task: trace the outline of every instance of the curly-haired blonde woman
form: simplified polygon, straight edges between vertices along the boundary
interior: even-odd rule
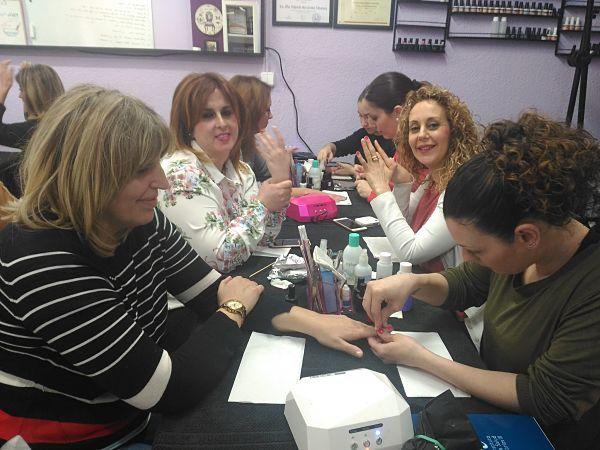
[[[477,127],[466,105],[450,92],[440,87],[426,85],[409,94],[398,119],[398,163],[384,153],[378,143],[365,138],[362,143],[366,158],[359,158],[364,169],[364,175],[376,197],[371,201],[371,205],[396,253],[401,260],[419,264],[428,271],[437,272],[449,267],[455,267],[460,261],[460,255],[443,219],[443,199],[446,185],[459,166],[477,153]],[[419,185],[411,192],[416,179]],[[394,182],[394,188],[390,192],[390,182]],[[422,173],[428,173],[424,180]]]
[[[369,283],[363,304],[377,327],[384,327],[390,314],[401,308],[409,294],[431,305],[449,309],[485,304],[484,334],[481,353],[486,369],[472,367],[434,355],[406,335],[382,333],[380,340],[370,339],[372,350],[386,362],[413,366],[429,372],[490,403],[506,409],[534,416],[557,449],[597,449],[600,436],[600,281],[600,234],[597,227],[587,227],[585,217],[597,217],[600,200],[600,146],[597,140],[582,130],[571,129],[533,113],[526,113],[516,122],[506,121],[490,125],[484,136],[482,151],[458,169],[445,190],[444,215],[452,236],[463,249],[467,262],[440,274],[400,275]]]

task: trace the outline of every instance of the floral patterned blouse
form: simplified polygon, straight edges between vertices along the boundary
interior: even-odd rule
[[[242,170],[236,171],[231,161],[227,161],[222,172],[211,162],[206,163],[198,160],[194,154],[186,150],[178,150],[161,163],[171,187],[159,197],[159,206],[169,220],[175,224],[190,244],[209,265],[222,272],[229,272],[246,261],[258,245],[265,245],[277,236],[286,213],[272,213],[257,199],[258,187],[254,173],[245,163],[240,162]]]

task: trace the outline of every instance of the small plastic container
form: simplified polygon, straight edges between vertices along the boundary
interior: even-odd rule
[[[387,252],[381,252],[379,258],[376,269],[376,278],[381,279],[393,275],[393,264],[391,258],[391,253]]]

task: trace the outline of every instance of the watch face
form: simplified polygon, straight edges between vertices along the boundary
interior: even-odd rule
[[[241,302],[234,300],[230,300],[232,301],[227,302],[227,306],[228,306],[234,309],[238,310],[243,308],[243,304]]]
[[[205,4],[198,7],[195,14],[195,24],[200,32],[207,35],[214,35],[220,32],[223,27],[223,20],[221,11],[216,6],[208,4]]]

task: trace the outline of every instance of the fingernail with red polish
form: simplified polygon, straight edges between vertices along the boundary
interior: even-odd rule
[[[386,324],[386,328],[388,331],[392,331],[393,330],[393,326],[389,324],[387,326]]]
[[[370,140],[369,136],[365,136],[364,139],[368,141],[370,141]]]
[[[377,331],[378,334],[383,334],[384,332],[383,328],[379,328]]]

